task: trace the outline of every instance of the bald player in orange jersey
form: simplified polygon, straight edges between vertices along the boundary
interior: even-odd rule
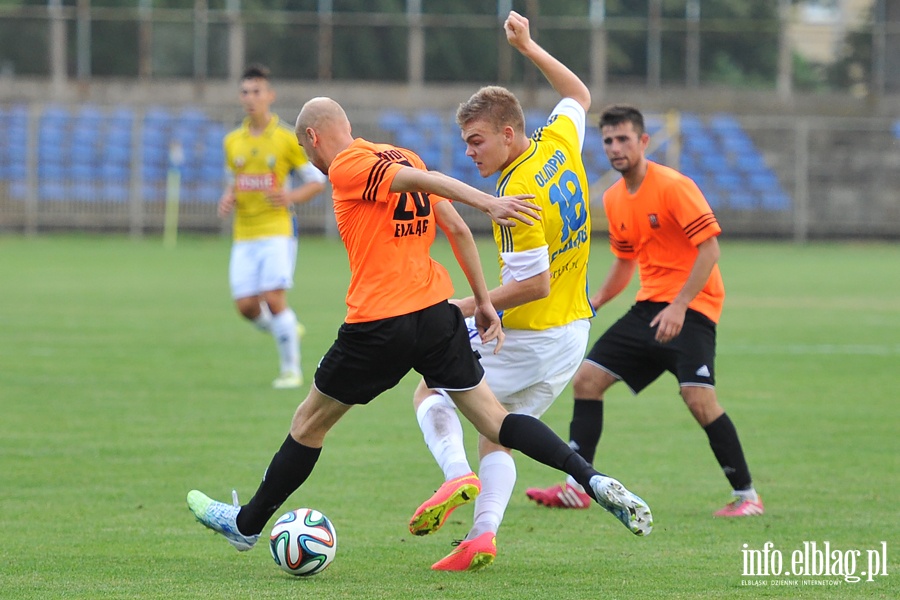
[[[621,379],[635,395],[666,371],[675,374],[684,403],[707,435],[714,454],[733,489],[734,500],[714,514],[722,518],[761,515],[765,509],[754,487],[735,427],[716,398],[715,377],[716,326],[722,311],[725,289],[718,266],[720,225],[696,183],[673,169],[647,160],[645,153],[649,141],[642,114],[631,106],[613,106],[602,112],[599,124],[607,157],[622,177],[603,196],[614,260],[600,289],[591,297],[591,305],[597,310],[626,289],[637,267],[641,284],[634,307],[597,340],[573,378],[574,405],[569,444],[591,463],[603,428],[603,397],[606,390]],[[564,508],[587,508],[589,497],[573,479],[546,489],[526,489],[527,496],[541,505]]]
[[[429,386],[446,389],[465,417],[489,440],[517,450],[542,463],[563,471],[588,488],[605,508],[633,515],[635,533],[649,532],[652,523],[649,509],[615,480],[597,472],[544,424],[527,415],[508,414],[485,383],[484,371],[470,345],[466,323],[459,309],[447,301],[454,293],[448,272],[428,254],[438,226],[444,231],[473,292],[477,330],[484,342],[495,340],[498,352],[504,338],[499,316],[492,306],[472,233],[447,198],[466,203],[490,215],[496,223],[511,226],[518,220],[528,224],[540,217],[526,195],[494,197],[447,176],[427,170],[421,159],[409,150],[352,137],[350,122],[341,106],[330,98],[314,98],[305,104],[297,119],[295,133],[311,162],[330,178],[339,233],[347,251],[352,274],[346,300],[349,311],[334,343],[321,360],[310,391],[295,412],[288,436],[272,459],[253,498],[244,507],[215,501],[195,489],[187,495],[188,506],[200,523],[221,534],[240,551],[253,548],[267,522],[291,494],[307,480],[317,461],[327,433],[353,405],[365,404],[396,385],[412,368],[421,374]]]

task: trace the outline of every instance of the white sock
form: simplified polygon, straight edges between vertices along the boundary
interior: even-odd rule
[[[745,501],[757,502],[759,498],[757,491],[752,487],[746,490],[734,490],[733,495]]]
[[[569,474],[566,479],[566,483],[568,483],[572,487],[581,492],[585,492],[584,488]]]
[[[280,360],[281,373],[293,373],[300,374],[300,354],[296,315],[292,309],[288,308],[271,317],[271,331],[276,343]]]
[[[259,305],[260,307],[260,313],[256,318],[252,320],[253,324],[260,330],[267,333],[271,333],[272,319],[272,314],[266,303],[261,302]]]
[[[472,472],[466,457],[463,439],[463,430],[455,407],[443,394],[433,394],[424,400],[417,409],[416,414],[419,425],[423,433],[425,442],[443,473],[446,481]]]
[[[481,459],[479,472],[482,488],[480,493],[476,498],[474,508],[474,525],[466,539],[472,539],[487,532],[497,533],[510,498],[516,481],[516,469],[514,461],[511,455],[504,451],[494,451]]]

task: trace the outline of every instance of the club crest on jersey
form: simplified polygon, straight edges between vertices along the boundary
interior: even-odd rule
[[[273,155],[268,155],[267,158],[267,167],[273,170],[276,164],[276,157]]]
[[[246,162],[246,158],[245,157],[241,155],[242,156],[236,156],[234,160],[234,163],[237,168],[241,168],[245,166]]]
[[[660,226],[658,215],[654,213],[650,213],[648,216],[650,227],[657,230]]]

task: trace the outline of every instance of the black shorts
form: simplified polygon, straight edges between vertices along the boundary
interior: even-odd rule
[[[681,385],[715,386],[715,376],[716,324],[703,314],[691,309],[687,310],[682,331],[674,340],[663,344],[654,339],[657,329],[648,325],[653,319],[668,303],[643,301],[637,303],[602,335],[592,347],[585,360],[594,363],[623,381],[636,394],[653,382],[665,371],[673,373]]]
[[[324,394],[346,404],[366,404],[383,392],[394,387],[412,368],[421,374],[429,387],[451,390],[466,390],[476,387],[484,377],[484,370],[470,344],[466,324],[458,308],[445,301],[413,313],[370,322],[341,324],[336,340],[321,360],[315,374],[315,386]]]

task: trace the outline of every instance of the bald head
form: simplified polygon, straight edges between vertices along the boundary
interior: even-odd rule
[[[297,118],[295,131],[299,134],[310,128],[317,130],[325,130],[334,125],[349,125],[349,121],[342,107],[333,99],[325,97],[316,97],[306,102],[302,108]]]
[[[336,155],[350,145],[353,140],[349,119],[341,106],[331,98],[323,97],[317,97],[306,102],[298,115],[295,126],[295,133],[300,144],[304,149],[311,162],[324,173],[328,174],[328,168]]]

